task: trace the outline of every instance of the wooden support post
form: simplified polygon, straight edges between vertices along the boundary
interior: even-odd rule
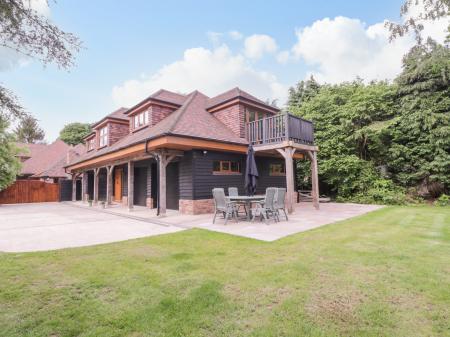
[[[128,160],[128,182],[127,186],[128,192],[127,200],[128,204],[128,209],[131,211],[133,209],[134,201],[134,162],[130,160],[129,162]]]
[[[310,159],[311,163],[311,173],[312,191],[313,205],[315,209],[319,209],[319,189],[318,176],[317,155],[316,151],[308,151],[308,155]]]
[[[292,147],[288,147],[283,149],[277,149],[278,152],[283,156],[285,160],[286,178],[286,185],[287,191],[286,196],[288,213],[293,213],[294,209],[294,190],[295,186],[294,181],[293,156],[296,149]]]
[[[93,202],[95,205],[98,204],[98,200],[99,176],[98,178],[100,168],[94,168],[94,185],[93,198]]]
[[[74,173],[72,175],[72,201],[75,202],[76,200],[76,181],[78,174]]]
[[[114,167],[114,165],[112,165],[106,167],[107,173],[107,186],[106,199],[106,203],[107,205],[111,205],[112,201],[112,174]]]
[[[82,200],[84,204],[86,202],[88,197],[87,196],[87,182],[88,178],[87,176],[87,172],[83,172],[82,175]]]
[[[152,153],[158,160],[159,180],[158,184],[159,188],[159,216],[166,216],[166,209],[167,205],[166,200],[166,168],[169,163],[177,156],[183,155],[181,151],[173,151],[169,152],[164,150],[159,151]]]

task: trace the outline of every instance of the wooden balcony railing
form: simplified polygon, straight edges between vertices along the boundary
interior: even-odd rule
[[[300,144],[313,145],[314,141],[313,123],[290,114],[280,114],[247,123],[247,138],[253,145],[270,144],[280,143],[284,141],[293,141]]]

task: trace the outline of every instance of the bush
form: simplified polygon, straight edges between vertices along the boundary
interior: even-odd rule
[[[445,206],[450,206],[450,196],[445,194],[443,194],[435,201],[435,205],[444,207]]]

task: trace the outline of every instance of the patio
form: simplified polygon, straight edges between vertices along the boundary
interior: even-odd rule
[[[81,202],[68,202],[67,204],[78,207],[87,208],[132,219],[165,226],[172,226],[186,229],[193,228],[199,228],[244,237],[271,242],[290,235],[320,227],[329,224],[364,214],[378,209],[384,207],[377,205],[368,205],[345,203],[327,203],[321,204],[319,210],[315,209],[312,203],[308,202],[295,203],[295,212],[289,215],[289,221],[284,220],[283,215],[280,222],[269,221],[267,226],[264,222],[257,221],[251,222],[241,219],[236,223],[232,218],[225,226],[223,218],[219,217],[214,225],[212,222],[213,214],[191,215],[186,215],[173,210],[167,210],[166,216],[162,217],[158,217],[156,213],[156,209],[149,209],[145,207],[135,206],[130,212],[128,208],[117,204],[114,204],[105,209],[98,206],[89,207],[88,205]]]

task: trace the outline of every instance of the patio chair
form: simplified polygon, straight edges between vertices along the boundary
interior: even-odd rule
[[[288,217],[286,212],[285,205],[286,189],[284,188],[277,188],[277,192],[275,198],[275,206],[276,216],[279,222],[280,209],[281,210],[282,210],[285,216],[286,220],[287,221],[288,221]]]
[[[239,196],[238,189],[237,187],[229,187],[228,190],[228,196],[231,197],[235,197]],[[241,203],[236,203],[236,209],[237,215],[239,215],[239,211],[241,207],[243,207],[246,215],[247,215],[247,210],[245,204]]]
[[[237,216],[235,215],[236,211],[235,208],[236,204],[235,203],[230,201],[226,198],[225,193],[223,188],[214,188],[212,191],[214,200],[215,210],[214,214],[213,223],[215,223],[217,213],[221,213],[223,214],[225,219],[225,223],[224,223],[226,226],[229,216],[234,217],[237,222]]]
[[[277,220],[276,216],[275,201],[275,195],[277,191],[277,188],[271,187],[270,187],[266,189],[265,199],[263,201],[256,203],[256,208],[253,215],[252,220],[253,221],[254,221],[255,217],[259,215],[265,222],[267,224],[270,217],[272,217],[276,222]]]

